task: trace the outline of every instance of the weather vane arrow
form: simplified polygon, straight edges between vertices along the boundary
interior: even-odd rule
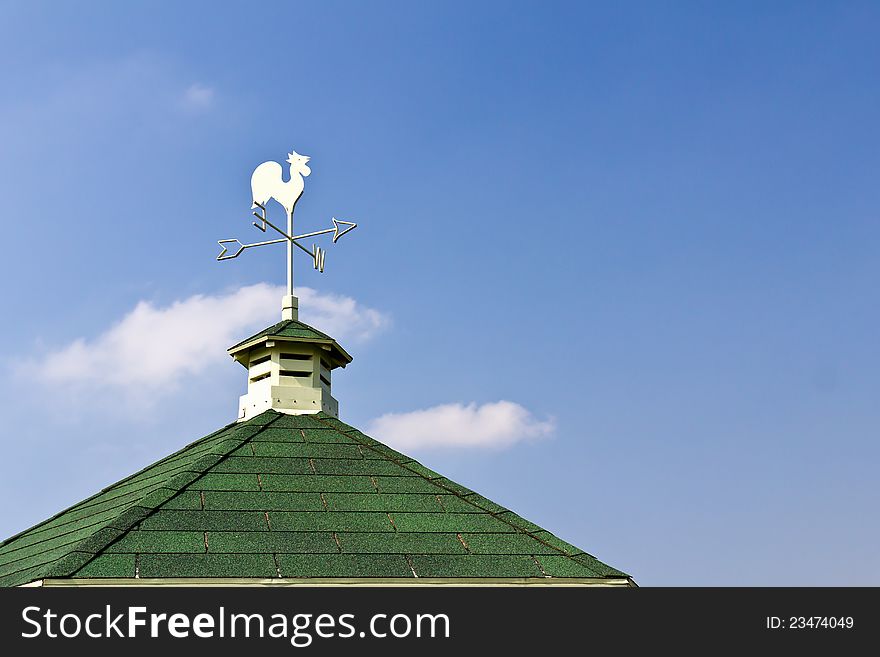
[[[357,223],[340,220],[337,220],[335,217],[331,219],[334,224],[334,231],[333,244],[341,237],[352,230],[357,227]],[[340,223],[349,226],[340,232],[339,227]]]
[[[303,177],[309,175],[311,171],[307,164],[309,157],[300,155],[294,151],[289,154],[287,161],[290,165],[290,181],[284,182],[282,176],[282,166],[276,162],[264,162],[256,168],[252,175],[251,182],[253,203],[252,208],[259,208],[251,214],[259,220],[251,224],[263,233],[269,228],[282,236],[275,239],[245,244],[235,238],[218,240],[221,251],[217,257],[217,261],[235,259],[247,249],[273,244],[288,243],[288,295],[293,296],[293,262],[294,246],[309,254],[316,270],[323,272],[326,254],[325,250],[315,244],[309,250],[298,241],[313,237],[333,233],[332,241],[334,245],[341,237],[357,227],[356,223],[331,217],[334,227],[297,235],[293,231],[293,217],[295,206],[303,192],[304,184]],[[266,205],[272,198],[285,208],[287,216],[287,231],[283,230],[269,220]],[[231,252],[232,245],[237,245],[235,251]]]

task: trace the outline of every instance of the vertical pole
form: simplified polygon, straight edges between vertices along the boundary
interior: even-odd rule
[[[293,211],[288,212],[287,233],[287,292],[282,301],[282,320],[298,320],[298,304],[294,292],[294,243],[292,238],[294,234],[293,229]]]
[[[293,269],[294,247],[293,242],[290,238],[294,235],[293,230],[293,213],[292,210],[288,213],[287,230],[288,235],[287,250],[287,293],[290,297],[294,296]]]

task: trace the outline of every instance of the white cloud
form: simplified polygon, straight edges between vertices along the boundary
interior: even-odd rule
[[[155,401],[177,385],[185,377],[194,377],[205,373],[210,367],[230,360],[225,349],[247,336],[280,320],[280,300],[285,288],[264,284],[256,284],[218,295],[195,295],[162,308],[144,300],[114,325],[93,339],[80,339],[20,366],[19,375],[24,376],[31,372],[38,372],[41,380],[68,389],[90,391],[100,388],[113,388],[137,397],[139,406]],[[363,342],[391,323],[384,313],[363,306],[350,297],[321,294],[307,288],[299,288],[301,319],[342,341],[348,338]]]
[[[181,98],[181,105],[183,109],[192,112],[198,112],[210,109],[214,102],[215,98],[215,92],[213,88],[199,83],[193,83],[184,92]]]
[[[517,403],[502,400],[478,406],[475,402],[465,405],[458,403],[441,405],[405,413],[389,413],[373,420],[369,425],[367,433],[388,444],[403,451],[421,448],[485,448],[489,447],[504,448],[521,441],[537,439],[547,436],[555,430],[554,419],[538,420],[525,408]]]
[[[358,342],[365,342],[389,327],[391,323],[390,317],[386,314],[374,309],[362,306],[354,298],[328,293],[319,293],[309,288],[301,287],[295,291],[299,299],[300,320],[339,340],[348,338]],[[277,288],[280,296],[282,288]]]

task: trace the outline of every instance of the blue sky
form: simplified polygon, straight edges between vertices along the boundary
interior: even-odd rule
[[[331,215],[358,221],[359,229],[330,248],[323,276],[300,260],[296,278],[356,360],[333,379],[342,419],[359,427],[377,426],[377,418],[456,404],[450,427],[504,400],[521,412],[505,440],[493,445],[415,445],[412,455],[634,576],[641,585],[880,585],[880,530],[876,521],[880,369],[877,286],[880,269],[880,158],[877,5],[872,3],[605,3],[116,3],[0,2],[0,196],[4,211],[0,283],[6,319],[0,326],[2,443],[0,535],[15,533],[233,419],[246,376],[212,340],[237,339],[275,320],[278,306],[230,320],[230,301],[284,283],[283,255],[266,250],[226,263],[215,263],[217,238],[249,237],[250,173],[263,160],[282,160],[292,148],[313,158],[296,219],[303,228],[322,228]],[[121,348],[119,335],[155,321],[174,329],[176,350]],[[63,372],[63,362],[81,366],[80,379]]]

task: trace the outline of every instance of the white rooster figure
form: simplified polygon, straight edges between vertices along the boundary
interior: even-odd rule
[[[284,183],[281,165],[273,161],[264,162],[253,171],[251,182],[253,203],[252,208],[259,207],[262,213],[257,215],[263,225],[253,224],[261,230],[266,231],[267,217],[266,204],[272,197],[285,208],[287,216],[287,280],[288,294],[285,298],[282,316],[286,318],[296,319],[296,300],[294,294],[293,244],[300,245],[293,240],[293,215],[295,206],[304,190],[303,176],[308,176],[311,172],[307,164],[310,158],[292,151],[289,155],[287,161],[290,165],[290,180]],[[321,260],[321,269],[323,272],[323,260]],[[291,313],[288,318],[287,311]]]
[[[292,217],[296,203],[302,194],[304,189],[303,176],[307,176],[312,172],[306,163],[311,159],[307,156],[299,155],[294,151],[289,154],[287,161],[290,165],[290,179],[287,183],[283,181],[282,165],[273,161],[268,161],[261,164],[255,169],[252,175],[251,182],[253,203],[252,208],[260,206],[264,207],[267,202],[273,198],[285,208],[288,218]]]

